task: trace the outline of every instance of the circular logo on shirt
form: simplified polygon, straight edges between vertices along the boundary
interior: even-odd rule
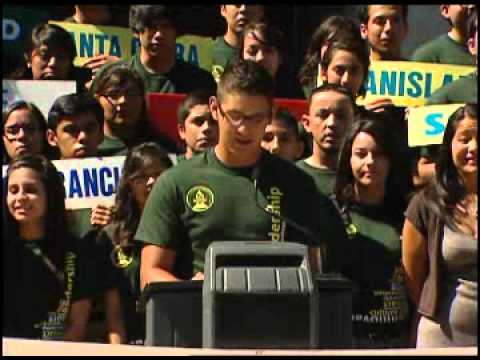
[[[124,251],[124,250],[121,246],[117,245],[113,248],[113,252],[112,256],[113,264],[118,268],[125,268],[129,266],[132,263],[133,259],[133,254],[130,254]]]
[[[187,204],[192,211],[197,212],[203,212],[210,209],[214,202],[214,195],[212,191],[208,187],[204,186],[196,186],[192,188],[187,192],[186,200]]]

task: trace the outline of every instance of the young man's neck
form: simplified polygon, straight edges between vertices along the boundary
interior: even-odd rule
[[[335,171],[337,166],[337,160],[338,152],[331,152],[327,153],[320,148],[314,143],[313,152],[311,156],[305,160],[310,166],[317,168],[323,169],[327,169]]]
[[[460,32],[457,28],[453,28],[448,32],[448,36],[454,41],[458,43],[463,46],[466,46],[466,39],[465,35]]]
[[[254,166],[261,159],[262,149],[259,145],[255,152],[244,153],[240,153],[237,151],[230,149],[227,145],[219,143],[214,147],[215,154],[220,161],[227,167],[247,167]]]
[[[140,54],[140,60],[142,64],[148,72],[158,74],[164,74],[168,72],[172,69],[175,64],[176,59],[175,58],[175,53],[170,54],[166,53],[160,55],[155,57],[150,56],[147,52],[141,49]]]
[[[377,205],[381,204],[384,200],[385,194],[385,187],[374,187],[372,186],[368,187],[362,186],[358,184],[354,184],[354,193],[355,199],[358,203],[366,205]]]
[[[45,235],[45,225],[43,221],[39,222],[37,222],[29,224],[24,224],[19,227],[19,233],[21,238],[25,240],[33,241],[34,240],[38,240],[42,239]]]
[[[238,34],[229,29],[224,36],[224,39],[227,44],[234,48],[238,48],[240,46],[241,36]]]
[[[381,61],[379,60],[388,61],[402,61],[403,59],[400,52],[396,53],[381,53],[372,49],[370,49],[370,60],[373,61]]]

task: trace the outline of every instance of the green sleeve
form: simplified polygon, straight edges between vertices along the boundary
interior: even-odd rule
[[[150,244],[160,245],[177,251],[182,246],[181,242],[182,224],[180,217],[183,205],[183,200],[179,190],[175,184],[175,179],[173,172],[168,171],[159,177],[152,190],[149,196],[146,204],[135,236],[135,240]]]
[[[432,50],[431,52],[427,46],[422,46],[416,49],[411,57],[411,61],[420,62],[436,63],[437,61],[433,55]]]
[[[433,93],[431,97],[426,100],[426,105],[430,105],[447,104],[451,101],[449,101],[449,96],[448,96],[450,89],[452,83],[440,88]]]

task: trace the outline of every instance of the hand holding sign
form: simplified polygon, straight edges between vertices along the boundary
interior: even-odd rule
[[[91,224],[94,226],[98,226],[102,227],[107,225],[111,222],[113,213],[113,206],[104,205],[100,204],[96,204],[92,209],[91,216]]]
[[[120,58],[116,56],[108,55],[98,55],[88,59],[88,60],[83,63],[82,67],[85,67],[91,69],[93,77],[95,76],[97,72],[105,63],[110,62],[115,62],[119,60],[120,60]]]

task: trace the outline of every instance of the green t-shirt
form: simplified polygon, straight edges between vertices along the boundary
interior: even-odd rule
[[[433,63],[465,65],[475,65],[472,55],[468,51],[468,49],[452,39],[448,34],[444,34],[422,45],[417,49],[416,49],[411,58],[412,61]]]
[[[67,219],[70,233],[74,236],[79,239],[83,239],[87,233],[93,229],[93,225],[91,223],[91,208],[86,208],[82,209],[68,210],[67,213]]]
[[[104,135],[104,139],[100,145],[98,149],[98,155],[103,157],[108,156],[117,156],[126,155],[128,151],[128,147],[121,139]]]
[[[126,328],[128,341],[131,342],[140,339],[144,339],[145,333],[145,316],[136,311],[136,303],[140,295],[140,256],[141,248],[140,243],[135,243],[124,249],[116,248],[114,245],[113,236],[114,226],[110,223],[100,231],[96,240],[97,268],[98,275],[104,289],[108,289],[115,288],[119,290],[122,301],[123,317]]]
[[[126,65],[137,73],[142,80],[147,94],[152,92],[167,93],[189,93],[195,90],[204,90],[214,92],[216,91],[216,84],[211,74],[207,71],[183,61],[177,59],[174,65],[170,71],[164,74],[156,74],[148,72],[142,64],[140,60],[140,56],[138,52],[128,63],[124,61],[111,62],[104,65],[94,79],[90,91],[94,93],[98,85],[98,80],[106,70],[112,66],[119,66]]]
[[[427,99],[426,105],[457,103],[478,103],[478,73],[474,72],[442,87],[433,93],[431,97]]]
[[[317,190],[323,195],[328,196],[332,193],[336,176],[336,172],[332,170],[323,168],[317,168],[310,165],[303,159],[296,162],[297,166],[303,170],[313,178],[317,187]]]
[[[344,221],[353,224],[356,230],[354,235],[349,238],[349,245],[351,260],[349,265],[344,268],[343,273],[353,282],[352,320],[354,337],[364,338],[371,334],[385,334],[385,340],[405,336],[408,331],[408,323],[410,314],[407,294],[401,269],[401,243],[400,238],[401,220],[393,220],[388,209],[383,206],[370,206],[354,204],[349,212],[352,221]]]
[[[223,36],[220,36],[215,39],[213,46],[212,61],[212,74],[216,82],[218,82],[226,67],[236,56],[238,49],[229,45],[225,40]]]
[[[66,254],[63,268],[57,269],[63,272],[66,286],[62,286],[52,270],[41,260],[45,244],[44,240],[26,241],[20,249],[16,259],[15,272],[12,276],[4,277],[4,306],[9,306],[8,315],[4,321],[4,336],[48,340],[63,340],[65,326],[72,304],[76,301],[87,298],[92,298],[96,288],[94,263],[85,255],[85,251],[76,243]],[[11,279],[15,279],[12,283]]]
[[[166,171],[157,181],[148,198],[135,238],[142,242],[160,245],[174,250],[177,254],[177,260],[184,266],[193,266],[193,273],[204,270],[204,255],[207,248],[212,241],[227,241],[231,240],[250,241],[259,240],[292,241],[314,246],[331,241],[334,245],[328,263],[335,264],[337,253],[337,243],[342,244],[341,238],[346,235],[342,224],[330,200],[317,194],[313,180],[293,164],[272,155],[264,151],[260,160],[256,167],[258,171],[258,191],[255,190],[252,172],[255,168],[229,168],[218,160],[213,149],[209,150]],[[268,206],[274,212],[278,212],[314,234],[311,237],[263,211],[260,207]]]

